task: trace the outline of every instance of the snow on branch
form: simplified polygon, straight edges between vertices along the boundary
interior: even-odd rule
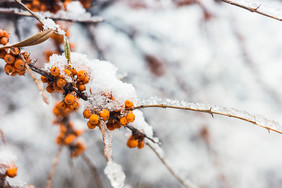
[[[55,20],[59,20],[72,22],[91,23],[98,23],[103,21],[103,18],[99,16],[91,16],[90,13],[86,13],[78,16],[79,15],[73,15],[75,14],[65,11],[59,11],[59,12],[55,14],[48,12],[44,12],[36,13],[36,14]],[[32,15],[26,11],[21,11],[20,9],[14,8],[0,8],[0,14],[12,14],[20,16],[33,17],[35,17]]]
[[[226,3],[242,8],[250,11],[267,17],[280,21],[282,21],[282,18],[281,18],[272,14],[275,14],[271,11],[273,13],[270,13],[270,10],[272,10],[272,8],[264,6],[261,5],[263,4],[256,4],[253,2],[249,2],[241,1],[241,2],[237,0],[219,0],[221,1],[225,3]]]
[[[270,120],[269,120],[262,116],[258,115],[252,115],[245,111],[238,110],[233,108],[227,108],[214,105],[205,104],[197,103],[189,103],[185,101],[175,100],[166,99],[162,99],[155,97],[151,97],[151,98],[143,100],[141,100],[138,104],[138,106],[133,107],[133,110],[137,109],[155,107],[166,108],[170,108],[186,110],[201,112],[208,113],[212,115],[213,116],[214,114],[231,117],[245,121],[261,127],[266,129],[269,131],[273,131],[282,134],[282,129],[281,125],[277,122]]]

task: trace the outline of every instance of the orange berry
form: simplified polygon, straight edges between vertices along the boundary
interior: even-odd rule
[[[23,55],[25,60],[26,60],[26,63],[30,63],[31,60],[28,52],[25,52],[21,54]]]
[[[86,75],[86,71],[84,70],[82,70],[77,73],[77,78],[80,80],[84,80],[84,79]]]
[[[5,62],[8,64],[13,64],[15,60],[15,57],[14,56],[10,54],[6,54],[4,57]]]
[[[26,71],[26,69],[22,68],[24,69],[17,69],[17,73],[21,76],[25,75]]]
[[[144,141],[140,141],[142,142],[138,142],[138,148],[141,149],[143,148],[145,144]]]
[[[126,119],[130,122],[134,122],[135,118],[135,115],[131,112],[127,114]]]
[[[70,76],[71,75],[71,71],[69,69],[65,69],[64,71],[66,75]]]
[[[81,92],[82,91],[86,90],[86,86],[82,84],[78,86],[78,88]]]
[[[94,124],[98,124],[99,122],[99,116],[96,114],[92,114],[89,119],[90,123]]]
[[[100,117],[102,117],[104,121],[107,121],[108,120],[110,116],[110,112],[109,111],[104,109],[104,111],[103,109],[100,113]]]
[[[0,42],[2,45],[6,45],[8,43],[9,39],[6,37],[2,37],[0,41]]]
[[[125,117],[121,117],[120,119],[120,123],[124,126],[126,126],[126,125],[128,122],[127,118]]]
[[[20,49],[17,47],[11,47],[10,49],[10,53],[15,56],[19,54],[20,53]]]
[[[87,125],[89,129],[93,129],[97,126],[94,124],[93,124],[89,121],[88,120]]]
[[[5,58],[3,57],[7,54],[7,50],[6,49],[2,49],[1,51],[0,49],[0,58],[3,59]]]
[[[69,93],[69,94],[66,95],[64,99],[65,103],[68,104],[72,104],[74,102],[75,98],[75,96],[73,96],[73,95]]]
[[[82,81],[83,84],[85,84],[89,83],[89,78],[90,77],[86,76],[85,77]]]
[[[60,110],[59,109],[55,107],[54,109],[53,107],[53,113],[55,116],[59,116],[60,114]]]
[[[63,79],[61,78],[57,80],[57,86],[60,88],[64,87],[66,85],[66,81]]]
[[[77,72],[75,68],[71,68],[73,69],[71,71],[73,75],[77,75]]]
[[[48,85],[46,88],[47,92],[52,93],[56,90],[55,89],[53,85]]]
[[[40,7],[40,3],[39,0],[33,0],[32,4],[33,8],[39,8]]]
[[[132,108],[134,104],[130,101],[128,100],[126,100],[125,103],[125,108],[128,109]]]
[[[55,77],[60,75],[60,70],[56,67],[52,67],[50,70],[51,73],[54,77],[55,75]]]
[[[6,169],[6,175],[10,177],[11,178],[15,177],[17,174],[17,167],[13,165],[14,166],[10,167],[7,171]]]
[[[41,80],[43,83],[47,83],[48,81],[48,80],[45,76],[41,76]]]
[[[0,37],[3,37],[4,35],[3,29],[2,31],[0,28]]]
[[[91,114],[90,110],[86,109],[83,111],[83,116],[87,119],[89,119],[91,115]]]
[[[127,142],[127,146],[130,148],[134,148],[138,146],[138,140],[133,139],[129,138]]]
[[[6,64],[4,68],[4,70],[6,73],[8,75],[14,72],[15,70],[15,69],[12,65]]]
[[[78,104],[75,100],[73,103],[69,105],[69,109],[74,110],[78,108]]]
[[[20,59],[17,59],[14,63],[15,68],[19,69],[24,68],[24,61]]]
[[[9,33],[5,30],[3,30],[3,36],[9,38]]]
[[[67,145],[71,143],[75,140],[76,136],[73,134],[71,134],[67,136],[64,141],[66,143],[64,144],[68,144]]]
[[[62,133],[66,133],[67,131],[66,125],[65,127],[62,123],[60,126],[60,132]]]
[[[64,111],[65,110],[67,109],[67,104],[63,101],[62,101],[56,105],[57,108]]]
[[[84,131],[80,129],[81,130],[75,130],[74,132],[76,136],[80,136]]]

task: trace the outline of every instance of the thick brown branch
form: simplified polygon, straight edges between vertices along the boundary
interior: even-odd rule
[[[219,0],[221,1],[225,3],[226,3],[242,8],[258,14],[274,19],[280,21],[282,21],[282,18],[279,18],[270,14],[266,13],[262,11],[258,10],[259,9],[261,5],[258,6],[254,8],[246,6],[247,5],[243,5],[236,2],[234,2],[230,0]]]

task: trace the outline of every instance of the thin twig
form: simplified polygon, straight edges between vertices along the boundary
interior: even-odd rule
[[[82,17],[78,18],[72,18],[62,17],[62,15],[51,14],[51,13],[40,12],[40,14],[46,17],[46,18],[50,18],[50,19],[63,21],[72,22],[89,23],[93,24],[98,23],[103,21],[103,18],[98,16],[94,16],[87,18]],[[26,11],[19,11],[19,9],[4,8],[0,8],[0,14],[11,14],[21,16],[30,17],[34,17],[34,16],[30,14]]]
[[[3,143],[3,144],[7,144],[7,143],[4,133],[0,127],[0,133],[1,139]]]
[[[262,11],[258,10],[259,9],[261,5],[258,6],[254,8],[246,6],[247,5],[243,5],[239,3],[231,1],[232,0],[219,0],[221,1],[225,3],[226,3],[242,8],[258,14],[274,19],[280,21],[282,21],[282,18],[279,18],[270,14],[266,13]]]
[[[236,115],[226,112],[221,112],[213,110],[211,106],[209,109],[201,109],[189,107],[179,106],[168,105],[160,104],[153,104],[151,105],[143,105],[137,106],[133,108],[132,109],[132,110],[144,108],[158,107],[159,108],[169,108],[186,110],[199,112],[208,113],[212,115],[212,116],[215,114],[219,115],[226,116],[238,119],[248,122],[266,129],[269,131],[273,131],[282,134],[282,132],[273,128],[269,127],[268,126],[259,124],[257,121],[248,119],[248,118]]]
[[[152,142],[157,144],[160,145],[160,142],[157,142],[153,139],[149,137],[145,134],[141,132],[137,129],[132,126],[129,125],[125,126],[125,127],[131,130],[133,134],[138,134],[143,136],[143,139],[145,137],[146,138]]]
[[[42,81],[37,80],[37,79],[34,75],[32,71],[28,65],[25,59],[21,53],[20,56],[23,61],[24,61],[25,65],[25,67],[29,73],[31,77],[34,81],[37,87],[41,93],[42,99],[43,97],[43,101],[47,104],[49,104],[49,101],[45,94],[46,94],[41,82]]]
[[[56,167],[58,163],[61,152],[63,148],[63,146],[60,146],[58,149],[58,150],[54,159],[53,162],[51,171],[49,175],[47,183],[46,188],[51,188],[53,178],[55,173]]]
[[[106,158],[107,162],[109,162],[113,160],[112,157],[112,151],[111,147],[112,143],[112,136],[107,127],[104,121],[101,121],[100,125],[100,129],[102,134],[104,145],[104,154]]]
[[[153,146],[149,144],[151,143],[146,143],[146,145],[148,145],[151,150],[156,154],[159,159],[172,175],[185,187],[188,188],[196,187],[193,183],[189,182],[189,184],[187,180],[185,181],[178,175],[176,173],[167,163],[163,157],[153,148],[155,147],[151,147]]]
[[[84,160],[88,165],[88,166],[92,172],[95,178],[96,182],[97,188],[101,188],[105,187],[103,185],[102,179],[99,173],[97,168],[96,167],[93,163],[91,159],[87,156],[88,155],[84,153],[86,152],[82,153],[82,157]]]

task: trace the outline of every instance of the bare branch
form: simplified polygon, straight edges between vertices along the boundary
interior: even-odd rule
[[[272,121],[265,118],[261,116],[257,116],[249,114],[248,112],[242,111],[232,108],[226,108],[218,106],[213,105],[209,105],[197,103],[189,103],[182,101],[166,100],[156,99],[152,99],[150,100],[155,100],[158,102],[151,103],[147,101],[148,104],[141,104],[138,106],[132,108],[132,110],[144,108],[150,108],[154,107],[163,108],[170,108],[186,110],[200,112],[208,113],[212,115],[212,116],[215,114],[219,115],[226,116],[242,120],[248,122],[266,129],[269,131],[273,131],[282,134],[282,129],[278,122]]]
[[[1,139],[3,143],[3,144],[7,144],[7,143],[4,133],[0,127],[0,133]]]
[[[47,12],[40,12],[41,15],[47,18],[54,19],[52,20],[57,20],[71,22],[92,23],[93,24],[98,23],[103,21],[103,18],[99,16],[93,16],[85,17],[83,16],[74,18],[70,13],[66,12],[65,12],[64,16],[63,14],[54,14]],[[9,8],[10,9],[4,8],[0,8],[0,14],[11,14],[20,16],[31,17],[35,17],[26,11],[20,11],[19,9],[13,8],[15,9]]]
[[[163,157],[156,151],[154,147],[151,147],[153,146],[149,144],[151,143],[146,143],[146,145],[148,145],[151,150],[156,154],[159,159],[172,175],[186,188],[195,188],[196,186],[194,184],[187,180],[185,181],[178,175],[176,173],[167,163]]]
[[[51,172],[50,172],[47,183],[46,188],[51,188],[52,181],[55,173],[56,167],[58,163],[61,152],[63,148],[63,146],[60,146],[53,161]]]
[[[85,153],[86,152],[82,153],[82,157],[87,164],[90,169],[92,172],[95,178],[96,182],[97,188],[101,188],[105,187],[103,185],[102,179],[98,171],[98,170],[94,164],[91,160]]]
[[[259,9],[261,5],[260,5],[256,7],[249,7],[245,5],[239,4],[241,3],[234,2],[230,0],[219,0],[221,1],[225,3],[226,3],[242,8],[258,14],[274,19],[280,21],[282,21],[282,18],[279,18],[270,14],[266,13],[262,11],[258,10]]]
[[[101,129],[104,145],[104,154],[106,158],[107,162],[113,161],[112,160],[112,151],[111,147],[112,143],[112,136],[107,127],[104,121],[101,121],[100,126],[100,131]]]

